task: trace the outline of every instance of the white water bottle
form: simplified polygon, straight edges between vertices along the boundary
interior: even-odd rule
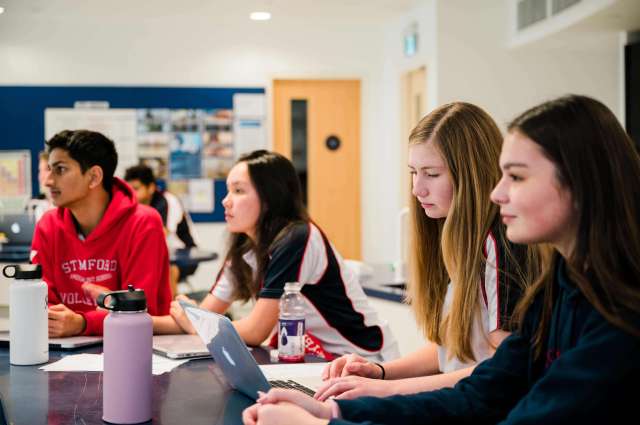
[[[40,265],[6,265],[3,270],[4,277],[13,278],[9,291],[10,307],[9,311],[10,327],[10,363],[14,365],[31,365],[44,363],[49,360],[48,337],[48,291],[46,283],[42,279],[42,270]],[[8,272],[13,269],[13,273]]]
[[[278,357],[281,362],[304,362],[305,347],[304,343],[305,327],[305,301],[300,292],[301,288],[301,284],[296,282],[287,282],[284,287],[284,292],[280,300],[279,309],[280,307],[278,334]]]

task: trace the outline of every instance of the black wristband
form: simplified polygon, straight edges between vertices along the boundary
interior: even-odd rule
[[[379,363],[373,363],[376,364],[381,369],[382,373],[381,378],[379,379],[384,380],[385,378],[386,372],[384,367]]]

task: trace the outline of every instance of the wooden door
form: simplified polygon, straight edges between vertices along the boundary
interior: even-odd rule
[[[402,186],[402,196],[401,201],[403,206],[409,206],[411,182],[409,175],[407,164],[408,156],[408,139],[412,130],[424,116],[426,111],[426,69],[424,66],[408,72],[403,75],[402,80],[403,93],[402,94],[402,115],[401,154]]]
[[[306,112],[307,204],[311,217],[323,230],[344,258],[361,259],[360,154],[360,82],[356,80],[274,80],[273,92],[274,106],[274,150],[290,158],[292,157],[292,101],[306,101]],[[334,135],[340,142],[339,147],[334,150],[327,148],[327,139]]]

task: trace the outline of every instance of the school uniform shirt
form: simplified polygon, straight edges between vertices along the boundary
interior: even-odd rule
[[[331,420],[331,424],[367,423],[396,424],[482,423],[519,424],[574,424],[637,423],[637,393],[635,389],[640,379],[640,338],[624,331],[608,322],[588,301],[567,275],[565,262],[559,258],[555,272],[554,301],[548,334],[540,357],[535,357],[531,341],[540,322],[543,293],[538,296],[525,316],[522,331],[515,332],[501,343],[493,357],[478,365],[470,377],[462,380],[453,388],[407,396],[395,396],[381,399],[366,397],[350,401],[337,401],[344,420]],[[636,329],[640,320],[635,316]]]
[[[488,335],[495,330],[511,331],[510,322],[511,315],[522,294],[522,288],[512,280],[513,274],[513,266],[505,254],[502,239],[499,235],[502,230],[501,224],[496,222],[488,234],[483,249],[483,255],[485,259],[484,269],[478,281],[478,289],[480,296],[479,315],[474,319],[471,337],[471,344],[475,362],[465,362],[454,356],[448,357],[446,346],[438,346],[439,371],[446,373],[472,366],[492,356],[493,350],[488,341]],[[450,282],[448,286],[443,308],[443,317],[450,311],[454,288],[454,284]],[[507,242],[515,260],[524,262],[526,250],[523,246],[517,246]]]
[[[99,224],[85,239],[79,232],[71,212],[65,208],[57,208],[46,213],[37,224],[32,243],[32,262],[42,265],[43,279],[48,285],[48,305],[62,303],[86,319],[85,335],[102,335],[103,321],[108,311],[98,310],[95,300],[84,293],[82,287],[84,283],[98,284],[112,290],[124,290],[130,283],[137,289],[143,289],[146,296],[148,312],[152,315],[168,315],[171,298],[169,283],[169,263],[167,247],[160,217],[154,209],[137,203],[133,190],[122,180],[114,178],[111,200]]]
[[[168,230],[167,239],[168,245],[173,248],[188,248],[195,247],[196,244],[191,232],[190,224],[185,211],[178,197],[167,191],[163,192],[155,191],[151,197],[150,206],[157,210],[161,217],[163,225]]]
[[[297,223],[271,248],[262,286],[258,294],[258,298],[279,299],[283,293],[285,282],[300,282],[302,286],[301,293],[306,301],[305,316],[306,331],[318,340],[324,350],[330,353],[341,354],[354,352],[372,360],[383,361],[391,360],[399,356],[397,345],[386,323],[382,322],[368,303],[367,298],[353,273],[344,265],[343,260],[321,231],[313,223]],[[221,300],[229,303],[233,301],[234,283],[228,265],[225,265],[211,289],[211,294]],[[256,259],[251,251],[243,257],[256,273]]]

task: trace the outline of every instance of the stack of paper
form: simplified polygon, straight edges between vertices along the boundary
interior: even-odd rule
[[[55,362],[43,366],[38,369],[49,372],[89,372],[87,371],[99,372],[103,371],[103,354],[78,354],[76,355],[69,355]],[[154,354],[152,358],[152,371],[153,375],[159,375],[172,370],[176,367],[188,361],[190,359],[174,360],[159,356]]]

